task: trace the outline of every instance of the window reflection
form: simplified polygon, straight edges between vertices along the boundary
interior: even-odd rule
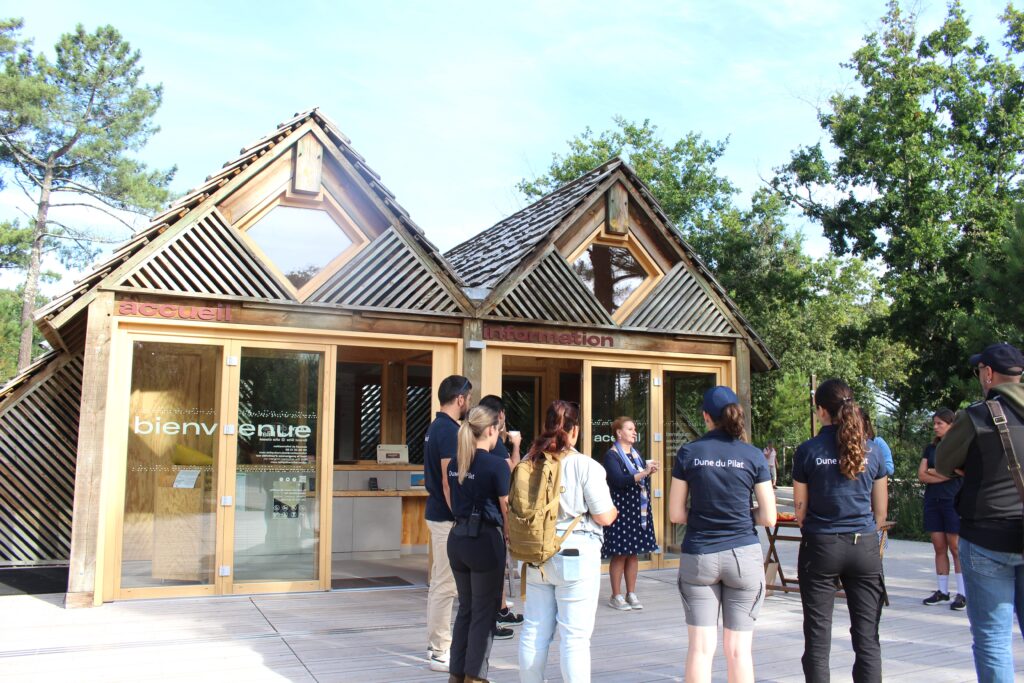
[[[609,246],[594,243],[571,265],[574,271],[594,294],[605,309],[610,313],[614,313],[649,275],[626,247]]]
[[[247,234],[252,238],[264,253],[297,289],[302,287],[319,273],[333,260],[352,245],[352,241],[326,211],[278,205],[247,230]]]

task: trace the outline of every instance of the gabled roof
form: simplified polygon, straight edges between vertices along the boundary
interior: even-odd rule
[[[164,212],[152,218],[150,224],[117,249],[110,258],[80,280],[66,293],[57,297],[36,312],[33,317],[50,342],[59,345],[61,341],[60,328],[87,305],[101,286],[107,285],[112,275],[121,277],[124,273],[118,271],[151,242],[183,220],[193,217],[196,210],[207,211],[206,201],[215,195],[223,195],[232,190],[228,184],[244,182],[243,173],[294,132],[311,121],[318,125],[374,193],[376,199],[411,236],[445,276],[450,276],[457,287],[462,285],[452,269],[434,245],[397,202],[393,193],[381,184],[379,175],[367,165],[364,158],[351,147],[351,141],[317,107],[297,114],[291,119],[282,123],[270,134],[243,148],[238,157],[225,163],[221,170],[207,177],[206,181],[177,200]]]
[[[615,158],[546,195],[534,203],[448,251],[445,256],[460,277],[471,287],[493,288],[524,260],[565,218],[579,207],[596,188],[624,162]]]
[[[481,287],[493,290],[516,273],[518,267],[544,248],[557,229],[579,208],[594,201],[606,180],[616,173],[621,173],[643,200],[666,232],[681,248],[695,270],[705,281],[707,289],[740,325],[766,369],[779,368],[779,363],[764,342],[747,321],[711,271],[669,219],[655,198],[629,165],[619,157],[614,157],[575,180],[557,189],[525,208],[450,250],[445,255],[460,277],[471,287]],[[673,270],[674,277],[666,278],[650,296],[668,295],[689,285],[685,274]],[[641,305],[625,326],[633,324],[645,314],[650,316],[650,305]],[[708,309],[706,320],[714,321],[714,317]]]

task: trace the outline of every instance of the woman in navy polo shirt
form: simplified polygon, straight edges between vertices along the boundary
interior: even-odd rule
[[[688,626],[688,643],[685,679],[690,683],[711,681],[713,655],[716,649],[718,616],[722,612],[729,681],[754,681],[751,650],[753,626],[764,598],[765,582],[762,552],[754,524],[773,526],[776,522],[776,505],[767,461],[760,450],[746,443],[744,413],[734,392],[726,386],[710,388],[703,396],[703,417],[708,431],[703,437],[679,449],[673,467],[668,516],[674,524],[687,524],[679,568],[678,582]],[[752,492],[759,505],[752,516],[750,504]]]
[[[964,584],[958,591],[956,575],[961,572],[958,546],[961,520],[953,502],[962,485],[962,478],[948,478],[935,471],[935,453],[938,445],[954,421],[955,414],[948,408],[941,408],[934,413],[932,421],[935,438],[923,451],[918,471],[919,481],[925,484],[923,521],[925,531],[929,532],[935,555],[937,590],[922,602],[926,605],[936,605],[950,600],[951,592],[956,594],[950,608],[958,611],[966,609],[966,588]],[[952,555],[954,571],[951,576],[949,555]]]
[[[488,673],[488,659],[493,637],[495,618],[501,599],[506,557],[505,536],[507,505],[511,474],[505,459],[490,453],[499,437],[499,414],[483,405],[472,409],[459,429],[457,458],[449,463],[447,474],[450,486],[451,508],[456,521],[448,539],[447,551],[458,592],[459,606],[454,625],[449,667],[451,681],[485,681]]]
[[[799,445],[794,456],[793,472],[795,514],[802,531],[798,562],[798,574],[803,614],[805,650],[801,661],[806,680],[810,682],[828,681],[832,623],[837,580],[841,581],[847,597],[855,659],[852,673],[855,683],[881,683],[881,652],[878,633],[884,589],[877,531],[887,515],[887,483],[884,459],[879,450],[868,446],[862,418],[850,388],[843,380],[831,379],[818,386],[814,397],[818,418],[823,426],[817,436]]]

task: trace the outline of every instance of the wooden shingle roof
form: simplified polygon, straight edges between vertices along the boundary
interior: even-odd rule
[[[777,360],[708,267],[669,219],[647,187],[623,159],[615,157],[452,249],[444,255],[467,286],[494,289],[517,272],[518,266],[543,249],[563,222],[581,206],[594,200],[593,195],[612,174],[621,173],[645,202],[650,210],[687,257],[689,263],[718,302],[704,301],[695,315],[689,316],[669,312],[688,303],[676,299],[681,293],[703,291],[705,287],[692,288],[694,278],[677,267],[660,285],[625,323],[625,327],[636,327],[653,331],[680,331],[672,326],[687,323],[687,333],[722,336],[726,321],[716,306],[723,306],[738,323],[765,369],[779,368]],[[696,294],[690,298],[696,301],[700,297]]]
[[[110,258],[74,284],[70,290],[57,297],[34,313],[35,321],[52,344],[61,345],[61,328],[89,303],[97,291],[115,271],[126,265],[145,246],[197,210],[212,196],[220,191],[294,132],[311,121],[319,126],[374,193],[379,201],[421,246],[441,271],[452,278],[456,286],[463,285],[433,243],[427,239],[422,229],[412,221],[407,211],[397,203],[395,196],[380,181],[380,175],[369,167],[362,156],[351,147],[351,141],[317,107],[300,113],[282,123],[271,133],[242,148],[238,157],[225,163],[219,171],[207,177],[204,183],[193,189],[177,200],[165,211],[153,217],[147,227],[141,230],[131,239],[117,248]]]

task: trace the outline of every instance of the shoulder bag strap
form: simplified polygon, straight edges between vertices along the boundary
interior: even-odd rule
[[[1014,481],[1023,504],[1024,502],[1024,480],[1019,459],[1015,451],[1003,409],[999,402],[995,400],[986,400],[986,404],[998,432],[1007,461],[1007,467]]]

